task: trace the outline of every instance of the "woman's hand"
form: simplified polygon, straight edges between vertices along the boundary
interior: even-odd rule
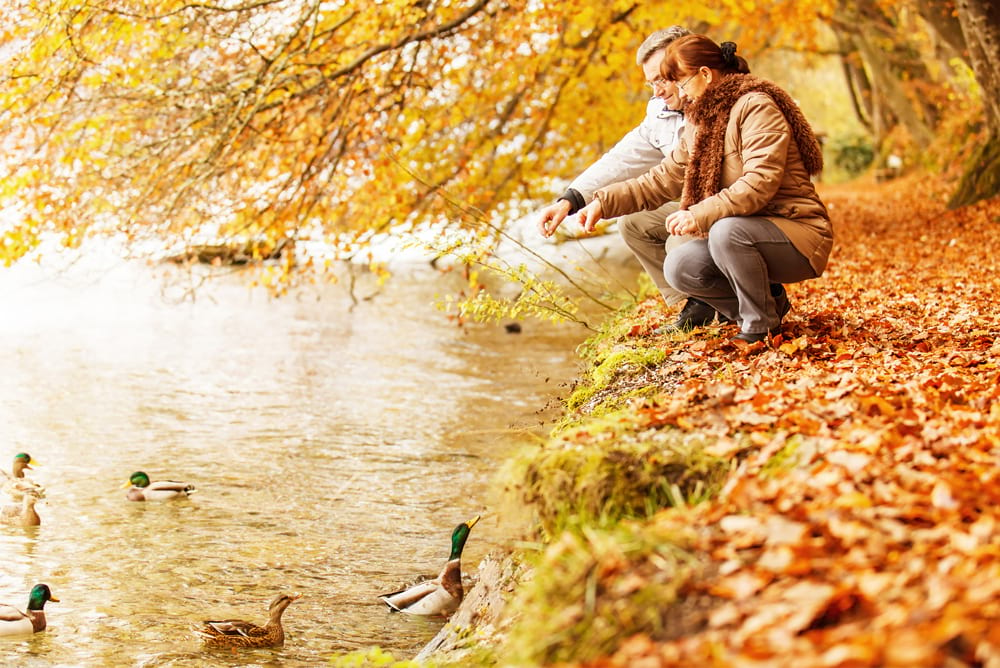
[[[590,233],[594,232],[597,223],[603,218],[601,200],[595,199],[583,209],[579,213],[579,221],[585,232]]]
[[[691,235],[702,236],[698,226],[692,213],[687,210],[680,210],[671,214],[666,218],[665,223],[666,229],[670,234],[680,236]]]
[[[544,237],[549,237],[553,235],[558,227],[567,216],[569,212],[571,205],[568,200],[561,199],[556,202],[548,206],[541,210],[537,228]]]

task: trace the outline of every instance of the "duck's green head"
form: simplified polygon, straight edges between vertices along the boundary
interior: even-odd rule
[[[466,522],[458,525],[454,530],[452,536],[452,548],[449,560],[460,558],[472,527],[479,521],[480,516],[477,516]]]
[[[146,473],[141,471],[137,471],[132,473],[128,481],[122,487],[133,486],[143,488],[149,486],[150,480]]]
[[[39,465],[37,461],[32,459],[32,457],[27,453],[21,453],[15,454],[13,461],[13,470],[15,477],[22,477],[21,472],[25,469],[31,469],[31,464]]]
[[[32,589],[29,595],[29,599],[28,610],[43,610],[44,606],[47,601],[59,602],[59,599],[53,596],[49,588],[46,584],[37,584]]]

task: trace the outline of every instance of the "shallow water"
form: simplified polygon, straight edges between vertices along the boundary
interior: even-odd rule
[[[458,328],[431,306],[436,294],[449,288],[429,271],[396,277],[379,296],[352,309],[342,286],[312,288],[275,302],[247,288],[240,277],[202,285],[195,301],[176,301],[176,284],[139,267],[116,266],[95,271],[76,269],[55,277],[33,268],[0,271],[0,346],[5,364],[0,380],[0,465],[8,469],[14,454],[25,450],[45,465],[28,474],[47,488],[38,528],[0,527],[0,600],[23,607],[32,584],[46,582],[61,602],[46,605],[50,629],[27,639],[0,640],[0,665],[93,666],[319,665],[336,653],[380,645],[402,658],[414,655],[444,622],[389,613],[376,597],[422,575],[434,575],[446,559],[453,526],[481,513],[464,553],[465,571],[472,574],[479,559],[511,534],[491,505],[488,483],[506,454],[548,417],[543,412],[578,370],[573,348],[587,334],[580,326],[527,324],[518,336],[498,325]],[[285,612],[286,644],[281,650],[205,651],[189,630],[199,619],[237,617],[263,624],[268,600],[285,589],[305,594]],[[154,479],[186,480],[198,486],[190,501],[154,504],[127,503],[119,484],[140,468]]]

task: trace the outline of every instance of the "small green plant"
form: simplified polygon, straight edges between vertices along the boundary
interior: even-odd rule
[[[875,151],[869,139],[865,136],[853,135],[836,140],[831,148],[834,154],[834,164],[852,177],[861,174],[870,166],[875,157]]]
[[[791,436],[786,442],[781,449],[772,456],[764,465],[761,470],[761,475],[765,477],[771,477],[781,472],[786,471],[794,467],[798,462],[798,452],[802,443],[800,436]]]

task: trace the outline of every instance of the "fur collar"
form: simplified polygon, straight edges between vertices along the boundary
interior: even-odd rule
[[[823,162],[820,146],[808,122],[797,105],[785,91],[773,83],[749,74],[733,74],[727,76],[718,84],[708,89],[685,110],[686,119],[698,128],[685,172],[685,181],[681,201],[681,208],[686,209],[696,203],[720,192],[725,151],[724,146],[725,135],[732,108],[739,98],[750,92],[760,92],[769,96],[777,105],[787,120],[805,166],[809,174],[816,174],[822,170]]]

